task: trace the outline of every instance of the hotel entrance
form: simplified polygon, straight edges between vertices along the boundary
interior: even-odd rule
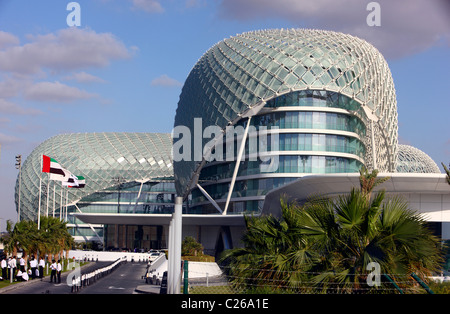
[[[137,251],[149,251],[150,249],[159,250],[167,247],[167,244],[163,226],[153,226],[131,225],[105,225],[105,246],[106,250]]]

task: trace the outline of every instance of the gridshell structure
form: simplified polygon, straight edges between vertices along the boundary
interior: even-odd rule
[[[61,204],[76,202],[94,193],[116,187],[120,184],[135,182],[167,180],[173,180],[173,170],[171,154],[172,142],[170,134],[156,133],[77,133],[75,134],[63,134],[57,135],[43,142],[32,151],[23,164],[21,172],[21,185],[20,214],[23,219],[36,220],[39,201],[39,183],[41,177],[41,216],[47,209],[47,185],[48,187],[48,200],[49,216],[54,209],[59,210]],[[42,155],[47,155],[54,159],[63,167],[75,175],[85,177],[86,183],[85,188],[64,188],[69,193],[62,192],[61,181],[49,181],[47,173],[41,173],[41,163]],[[16,204],[18,204],[19,188],[19,177],[16,182],[15,196]]]
[[[397,172],[402,173],[441,173],[439,168],[432,158],[422,151],[414,147],[409,145],[399,144],[398,147]]]
[[[397,107],[394,85],[389,68],[384,58],[372,45],[361,39],[348,35],[331,31],[300,29],[274,29],[248,32],[222,40],[207,51],[194,66],[184,84],[175,117],[175,126],[187,126],[190,130],[194,130],[194,118],[202,118],[203,127],[216,124],[223,130],[229,125],[235,125],[242,119],[256,115],[264,108],[269,101],[286,94],[307,90],[332,92],[345,96],[359,104],[359,108],[349,112],[363,120],[366,128],[366,135],[363,141],[366,148],[364,163],[368,168],[376,168],[381,171],[392,172],[396,169],[398,134]],[[174,173],[178,195],[186,195],[194,185],[206,161],[191,160],[174,161]]]

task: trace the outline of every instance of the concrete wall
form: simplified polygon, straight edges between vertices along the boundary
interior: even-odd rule
[[[214,254],[221,229],[221,226],[196,226],[190,225],[188,226],[183,226],[182,235],[183,239],[188,236],[192,237],[202,244],[204,248],[205,254]],[[242,242],[241,240],[246,227],[239,227],[231,226],[230,229],[231,239],[233,248],[242,247]]]
[[[410,208],[416,210],[424,215],[426,220],[436,222],[450,222],[450,194],[412,193],[405,193],[402,194],[405,198],[409,202]]]

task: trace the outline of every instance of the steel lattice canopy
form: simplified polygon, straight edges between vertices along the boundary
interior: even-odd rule
[[[222,40],[207,51],[194,66],[184,84],[178,105],[174,126],[187,126],[190,130],[194,130],[194,118],[201,118],[203,126],[216,125],[223,129],[228,125],[233,125],[244,117],[257,114],[267,101],[281,95],[300,90],[324,90],[337,92],[358,101],[368,117],[367,129],[374,134],[375,142],[367,141],[367,155],[365,159],[371,168],[375,164],[380,171],[395,171],[398,138],[397,105],[393,80],[387,63],[379,51],[366,41],[350,35],[329,31],[302,29],[275,29],[247,32]],[[194,184],[203,162],[193,160],[189,161],[174,161],[174,172],[178,195],[185,195]],[[372,159],[376,155],[376,164]]]
[[[422,151],[412,146],[400,144],[398,147],[397,172],[404,173],[441,173],[439,168],[432,158]]]
[[[69,189],[67,204],[73,203],[91,194],[125,183],[167,180],[173,180],[173,169],[171,153],[172,145],[172,139],[170,134],[158,133],[74,133],[72,134],[60,134],[50,138],[42,143],[33,150],[23,164],[22,170],[21,216],[31,219],[37,218],[37,213],[39,193],[39,178],[42,177],[42,194],[46,193],[48,178],[47,174],[41,172],[41,163],[42,155],[47,155],[54,159],[63,167],[75,175],[85,177],[86,185],[83,189]],[[49,197],[50,207],[60,208],[61,189],[54,188],[56,194],[50,193]],[[17,179],[15,196],[17,205],[18,201],[18,181]],[[58,184],[62,184],[54,180],[51,185]],[[63,198],[63,204],[67,203]]]

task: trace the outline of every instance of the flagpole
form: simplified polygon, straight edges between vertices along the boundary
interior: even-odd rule
[[[66,199],[65,210],[65,214],[64,221],[67,221],[67,213],[68,197],[68,189],[66,189]]]
[[[46,217],[48,217],[49,200],[49,188],[50,176],[50,172],[48,175],[47,187],[46,202]]]
[[[38,215],[38,230],[40,230],[40,219],[41,201],[41,180],[42,174],[41,176],[42,171],[43,161],[43,156],[41,156],[40,168],[39,177],[39,194]]]
[[[63,203],[63,194],[64,192],[63,183],[61,180],[61,186],[60,207],[60,211],[59,215],[60,221],[62,221],[62,217]]]
[[[56,186],[55,188],[56,182],[54,182],[53,187],[53,208],[52,217],[55,217],[55,209],[56,203],[55,205],[56,191]]]

